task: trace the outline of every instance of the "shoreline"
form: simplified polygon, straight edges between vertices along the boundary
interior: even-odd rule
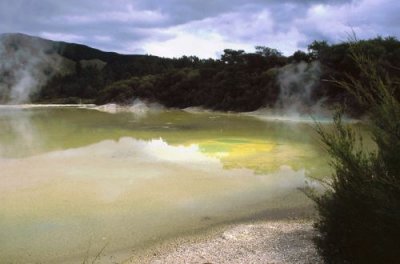
[[[322,262],[311,239],[316,235],[313,225],[316,213],[311,205],[306,207],[269,210],[262,213],[228,222],[224,222],[199,229],[185,232],[171,236],[156,239],[136,247],[124,249],[112,252],[105,252],[96,260],[96,264],[116,263],[121,264],[130,264],[149,263],[153,264],[170,263],[196,263],[200,264],[233,263],[271,263],[275,264],[282,263],[313,264]],[[64,264],[81,263],[82,258],[74,258]],[[94,259],[89,257],[89,263]]]
[[[171,241],[166,241],[160,245],[149,248],[137,254],[122,262],[124,264],[149,263],[243,263],[323,263],[317,252],[312,241],[315,234],[313,227],[313,221],[310,219],[283,219],[281,220],[259,220],[233,224],[209,230],[206,234],[194,236],[179,237]]]
[[[94,104],[0,104],[0,109],[21,109],[40,108],[85,108],[89,109],[94,108],[97,106]]]
[[[124,105],[112,103],[102,105],[90,104],[9,104],[11,105],[4,104],[0,104],[0,109],[23,109],[46,108],[72,108],[92,110],[98,111],[111,114],[124,113],[131,113],[142,116],[150,112],[154,112],[176,110],[192,114],[196,114],[211,113],[221,115],[235,115],[255,118],[262,121],[273,122],[307,123],[315,123],[316,121],[320,123],[328,124],[332,123],[332,115],[321,116],[314,118],[312,114],[300,114],[296,113],[295,115],[282,112],[281,114],[270,112],[270,109],[261,108],[255,111],[247,112],[240,112],[226,111],[228,112],[207,109],[200,107],[190,107],[182,109],[176,108],[166,108],[161,105],[154,103],[148,103],[140,101],[135,104],[129,105]],[[355,124],[363,122],[363,118],[345,118],[343,122]]]

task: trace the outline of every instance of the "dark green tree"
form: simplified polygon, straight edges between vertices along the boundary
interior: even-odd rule
[[[237,64],[243,64],[244,60],[243,55],[245,54],[244,50],[239,50],[225,49],[223,54],[221,56],[221,61],[225,63],[226,64],[232,65]]]
[[[308,50],[312,58],[315,60],[319,59],[329,47],[329,45],[327,41],[323,40],[324,41],[314,41],[308,46]]]
[[[281,57],[284,55],[279,50],[263,46],[256,46],[255,48],[256,52],[255,53],[267,58],[272,57]]]

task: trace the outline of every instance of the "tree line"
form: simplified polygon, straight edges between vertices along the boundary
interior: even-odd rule
[[[285,56],[278,50],[263,46],[256,46],[254,52],[247,52],[240,50],[225,49],[219,59],[201,59],[195,56],[183,56],[179,58],[163,58],[147,55],[125,55],[109,52],[104,52],[81,45],[48,41],[46,53],[56,53],[73,62],[73,67],[66,73],[59,72],[49,76],[49,80],[32,98],[33,102],[64,103],[93,102],[97,104],[115,103],[122,104],[130,104],[137,98],[160,103],[168,107],[184,108],[191,106],[200,106],[215,110],[230,111],[251,111],[264,107],[274,107],[280,94],[280,89],[277,77],[284,66],[303,62],[309,64],[318,60],[321,66],[321,73],[319,83],[312,92],[311,97],[315,102],[323,98],[328,107],[337,103],[346,104],[351,113],[358,114],[364,112],[363,106],[358,103],[354,96],[330,80],[342,80],[348,77],[358,78],[363,74],[351,58],[351,42],[330,44],[325,41],[315,41],[310,44],[307,51],[297,51],[290,56]],[[381,65],[389,75],[396,75],[396,69],[400,68],[400,43],[395,37],[377,38],[359,41],[359,47]],[[89,60],[100,60],[102,65],[84,63]]]

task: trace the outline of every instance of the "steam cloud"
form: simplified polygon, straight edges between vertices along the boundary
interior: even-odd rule
[[[287,65],[279,69],[276,81],[280,89],[279,95],[275,104],[272,108],[263,108],[249,114],[250,115],[265,120],[280,120],[302,122],[312,122],[314,117],[321,121],[330,120],[331,114],[329,110],[324,108],[323,105],[325,98],[316,99],[315,92],[319,86],[321,71],[320,63],[316,61],[311,63],[302,62],[294,64]]]
[[[0,35],[0,103],[13,104],[20,104],[29,102],[32,96],[44,85],[54,72],[60,62],[61,57],[56,55],[50,55],[46,53],[46,47],[39,41],[27,41],[23,38],[13,37],[6,35]]]
[[[275,106],[276,109],[285,111],[287,113],[294,113],[301,114],[313,112],[313,108],[320,105],[320,102],[316,102],[312,95],[314,90],[319,83],[321,73],[319,61],[308,64],[304,62],[299,62],[301,63],[288,65],[280,69],[277,79],[280,89],[280,94],[277,102]]]

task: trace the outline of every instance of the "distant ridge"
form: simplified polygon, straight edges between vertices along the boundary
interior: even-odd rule
[[[121,54],[114,52],[104,51],[81,44],[67,42],[61,41],[55,41],[35,36],[33,36],[21,33],[4,33],[0,34],[0,38],[3,42],[13,46],[20,47],[40,47],[45,48],[46,53],[56,53],[62,56],[75,61],[84,60],[99,59],[105,62],[109,63],[116,60],[128,60],[133,58],[144,57],[156,57],[158,56],[146,55],[139,55],[131,54],[127,55]]]
[[[172,59],[148,55],[125,55],[114,52],[108,52],[93,48],[85,45],[60,41],[55,41],[20,33],[5,33],[0,35],[0,103],[22,103],[40,100],[53,103],[57,102],[62,103],[75,102],[81,99],[94,99],[100,90],[109,84],[119,80],[128,79],[134,76],[142,76],[152,74],[159,74],[170,68],[174,68]]]

